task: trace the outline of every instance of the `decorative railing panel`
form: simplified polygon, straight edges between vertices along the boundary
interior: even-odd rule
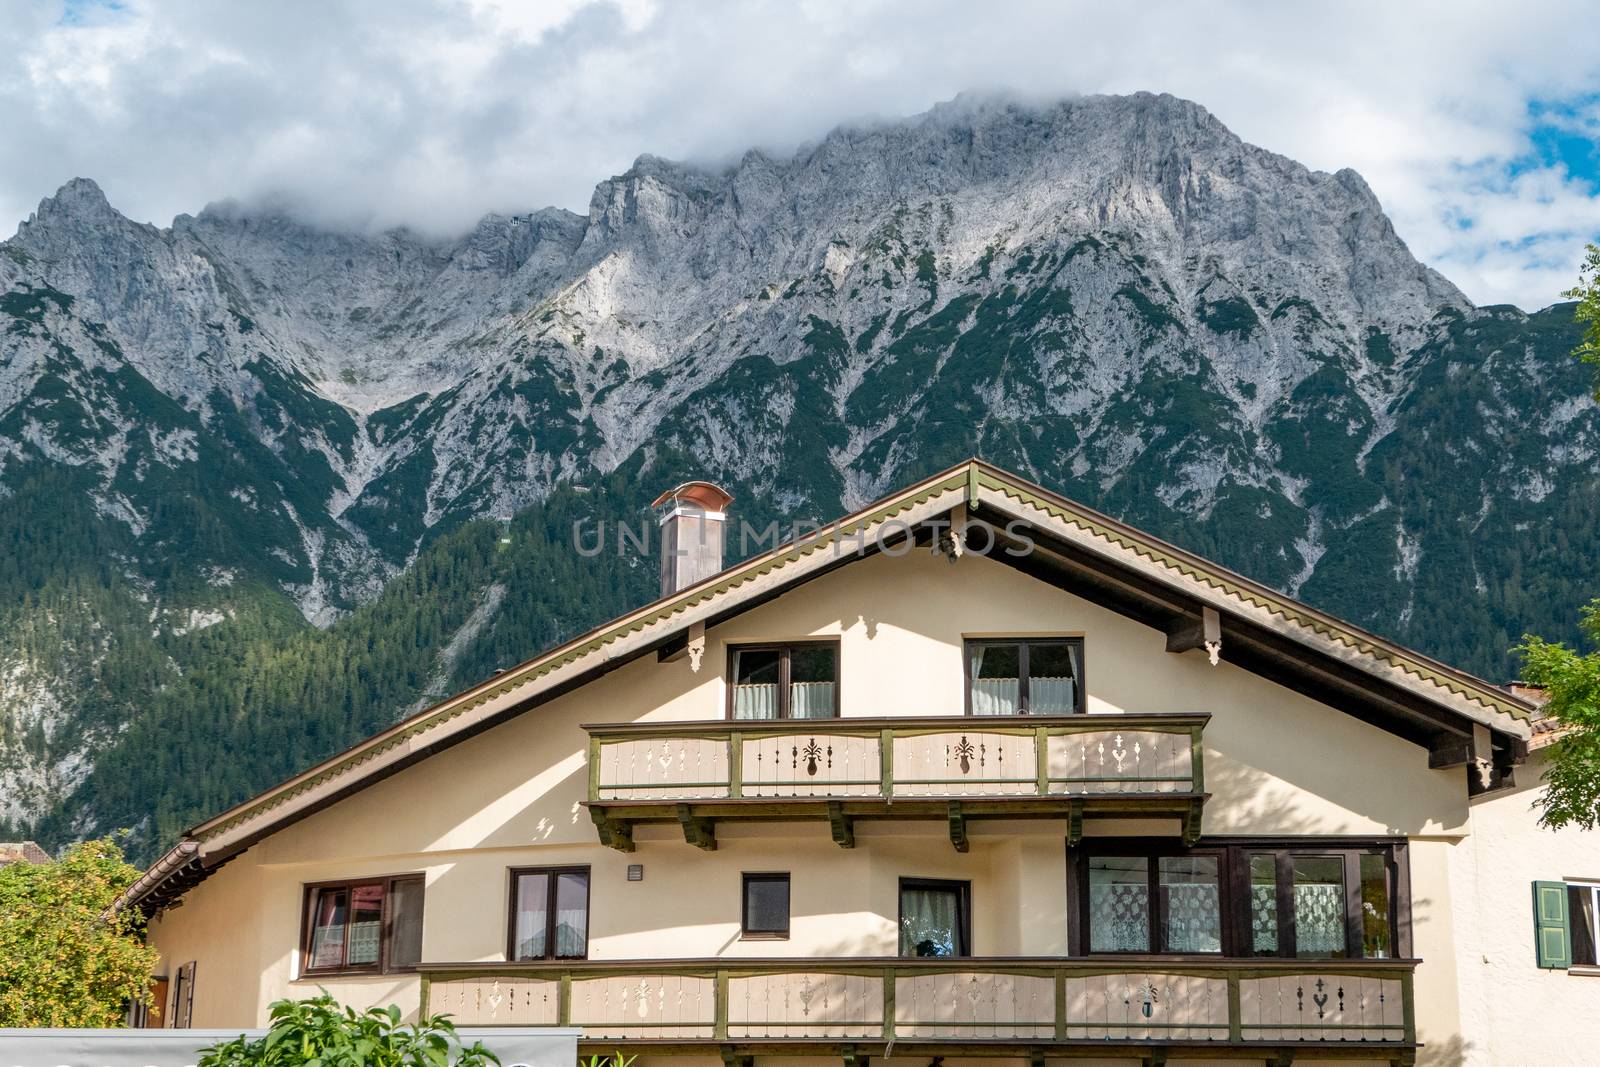
[[[459,1025],[581,1026],[586,1040],[694,1043],[738,1041],[847,1041],[1134,1044],[1147,1042],[1246,1047],[1357,1043],[1409,1046],[1415,1043],[1412,1001],[1413,961],[1303,961],[1166,959],[1153,961],[963,959],[930,960],[801,959],[748,961],[726,960],[463,965],[458,970],[427,973],[426,1011],[448,1011]]]
[[[717,989],[713,978],[689,975],[647,973],[643,974],[615,974],[571,980],[569,1025],[581,1027],[586,1037],[649,1039],[713,1038],[717,1017]]]
[[[895,796],[988,796],[1012,794],[1037,794],[1036,735],[976,729],[934,733],[899,733],[893,737],[892,787]]]
[[[1194,774],[1191,736],[1182,732],[1141,730],[1095,730],[1051,735],[1047,740],[1049,788],[1052,793],[1087,794],[1106,792],[1187,792],[1193,788]]]
[[[660,799],[666,797],[696,799],[728,796],[729,777],[729,747],[725,738],[698,736],[648,736],[621,739],[606,746],[599,767],[599,792],[608,799]]]
[[[966,1040],[1021,1039],[1052,1039],[1055,1032],[1055,983],[1054,976],[970,971],[896,976],[895,1031],[897,1038],[942,1038]]]
[[[680,801],[750,798],[818,798],[1128,796],[1157,793],[1203,793],[1201,736],[1205,715],[1081,715],[1044,718],[952,717],[911,719],[747,720],[590,726],[591,801]]]
[[[1064,1004],[1066,1037],[1073,1039],[1227,1041],[1230,1031],[1228,982],[1225,976],[1210,977],[1156,972],[1129,972],[1067,977]]]
[[[476,1025],[509,1025],[556,1026],[559,1015],[559,982],[553,978],[543,978],[486,976],[460,978],[433,984],[430,1001],[433,1011],[448,1014],[458,1020],[472,1019]]]
[[[809,732],[742,737],[743,796],[770,797],[843,796],[877,795],[881,780],[880,737],[876,734]]]
[[[1400,979],[1322,974],[1294,974],[1244,979],[1240,982],[1241,1024],[1245,1039],[1265,1041],[1323,1041],[1404,1040],[1406,1024],[1403,987]]]
[[[884,1013],[884,984],[880,976],[810,972],[782,972],[728,977],[727,1035],[732,1038],[874,1038],[882,1036]]]

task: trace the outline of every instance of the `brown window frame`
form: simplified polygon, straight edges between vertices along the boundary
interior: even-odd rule
[[[840,718],[843,675],[842,642],[840,638],[813,638],[787,641],[729,643],[726,648],[725,705],[725,718],[730,721],[753,722],[791,720],[790,657],[794,649],[823,647],[833,649],[836,673],[832,714],[824,718]],[[780,651],[778,688],[779,702],[778,720],[735,720],[734,706],[737,654],[744,651]]]
[[[741,872],[741,940],[788,940],[791,934],[793,901],[791,872]],[[749,888],[752,884],[761,882],[774,883],[781,882],[789,888],[789,899],[783,927],[779,929],[752,929],[750,922],[750,903]]]
[[[394,918],[391,908],[395,883],[415,881],[420,885],[419,905],[425,908],[426,884],[425,875],[420,872],[306,883],[302,887],[302,913],[299,978],[347,975],[410,973],[416,971],[421,964],[391,964],[390,955]],[[380,920],[379,959],[375,964],[315,968],[311,966],[311,946],[315,926],[313,911],[318,892],[343,889],[349,894],[356,887],[379,885],[383,890],[382,916]],[[347,897],[347,916],[343,957],[348,960],[350,929],[348,915],[351,908]]]
[[[1087,668],[1085,638],[1081,636],[1030,635],[1011,637],[969,637],[963,639],[962,654],[964,714],[970,717],[974,715],[972,707],[972,691],[973,683],[971,650],[977,647],[1001,647],[1011,645],[1019,647],[1019,712],[1011,718],[1031,717],[1032,713],[1029,707],[1028,646],[1041,644],[1050,645],[1065,645],[1076,650],[1074,662],[1078,672],[1073,711],[1068,714],[1079,715],[1086,714]]]
[[[972,915],[972,881],[916,877],[900,877],[897,888],[897,958],[922,958],[905,956],[899,953],[899,939],[904,928],[904,893],[908,889],[955,891],[958,897],[958,933],[961,943],[955,956],[945,958],[958,959],[971,958],[973,954]]]
[[[1412,923],[1408,841],[1394,838],[1306,837],[1205,837],[1189,848],[1179,842],[1147,839],[1085,839],[1068,850],[1068,943],[1072,956],[1117,958],[1167,954],[1159,949],[1158,867],[1160,858],[1219,854],[1219,891],[1221,898],[1222,959],[1321,959],[1325,957],[1297,957],[1295,951],[1292,886],[1286,888],[1284,873],[1292,856],[1338,855],[1345,859],[1346,925],[1346,955],[1334,959],[1410,959],[1412,951]],[[1117,952],[1089,950],[1088,862],[1090,856],[1144,856],[1150,861],[1151,894],[1149,951]],[[1384,855],[1388,882],[1390,956],[1366,957],[1362,952],[1359,865],[1363,854]],[[1254,952],[1249,919],[1250,855],[1271,854],[1275,856],[1279,948],[1273,953]],[[1186,953],[1186,957],[1216,959],[1217,953]]]
[[[515,867],[508,869],[508,912],[505,960],[511,963],[565,960],[587,960],[592,916],[592,871],[589,865],[560,865]],[[549,876],[546,905],[546,954],[539,957],[520,958],[516,952],[516,928],[518,909],[517,885],[520,876],[542,873]],[[585,935],[582,955],[555,955],[555,930],[557,910],[555,904],[558,876],[564,874],[580,874],[584,877],[585,895],[584,899]]]

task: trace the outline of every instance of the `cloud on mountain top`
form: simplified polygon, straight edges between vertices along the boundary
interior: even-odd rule
[[[1600,171],[1592,141],[1600,120],[1600,63],[1591,46],[1592,12],[1579,2],[1301,5],[1154,3],[1123,5],[1027,0],[985,6],[952,0],[762,0],[682,3],[488,0],[218,4],[203,0],[12,4],[0,26],[0,110],[6,135],[0,158],[0,220],[16,221],[70,176],[93,176],[126,214],[160,224],[219,197],[282,197],[316,220],[461,231],[487,211],[525,211],[552,204],[583,210],[595,180],[625,169],[638,153],[718,162],[756,145],[781,153],[845,120],[913,114],[967,89],[1005,89],[1044,98],[1078,92],[1165,91],[1199,101],[1244,138],[1323,170],[1352,165],[1366,177],[1415,251],[1480,301],[1542,306],[1572,283],[1581,243],[1600,234]]]

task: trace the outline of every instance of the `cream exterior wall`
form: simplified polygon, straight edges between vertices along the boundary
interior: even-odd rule
[[[1449,855],[1464,1024],[1460,1063],[1475,1067],[1513,1063],[1544,1064],[1595,1062],[1600,1054],[1600,976],[1537,968],[1533,932],[1532,882],[1537,881],[1600,881],[1600,834],[1575,830],[1551,831],[1538,828],[1535,804],[1545,760],[1537,751],[1517,772],[1518,788],[1479,799],[1472,804],[1472,832]]]
[[[919,550],[903,557],[875,556],[820,577],[709,632],[702,669],[646,656],[548,704],[434,756],[276,834],[236,859],[153,924],[151,935],[169,969],[197,959],[195,1025],[244,1025],[262,1022],[268,1002],[315,989],[294,977],[303,884],[326,879],[417,872],[426,874],[423,959],[430,964],[504,959],[510,866],[576,863],[591,864],[591,958],[895,954],[898,879],[902,876],[972,879],[975,952],[981,955],[1065,953],[1065,825],[973,823],[971,853],[955,853],[941,824],[859,823],[855,851],[834,847],[824,826],[719,827],[716,853],[691,848],[675,830],[640,828],[632,856],[601,847],[581,805],[587,786],[585,723],[722,718],[727,646],[746,641],[834,635],[841,643],[841,712],[845,717],[963,714],[962,638],[1014,634],[1083,635],[1090,713],[1202,711],[1214,716],[1206,732],[1206,834],[1409,836],[1417,954],[1425,959],[1416,982],[1419,1036],[1437,1048],[1463,1040],[1454,948],[1456,853],[1469,819],[1464,770],[1430,771],[1425,750],[1225,662],[1213,668],[1202,653],[1167,654],[1162,634],[994,561],[969,555],[954,564]],[[793,871],[793,929],[790,941],[738,940],[740,871]],[[415,978],[320,979],[351,1003],[419,1003]],[[644,863],[644,882],[625,881],[628,863]]]

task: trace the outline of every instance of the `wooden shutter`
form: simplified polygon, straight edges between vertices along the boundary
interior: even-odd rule
[[[1567,886],[1561,882],[1535,881],[1533,887],[1537,965],[1549,969],[1564,969],[1570,967],[1572,961]]]

